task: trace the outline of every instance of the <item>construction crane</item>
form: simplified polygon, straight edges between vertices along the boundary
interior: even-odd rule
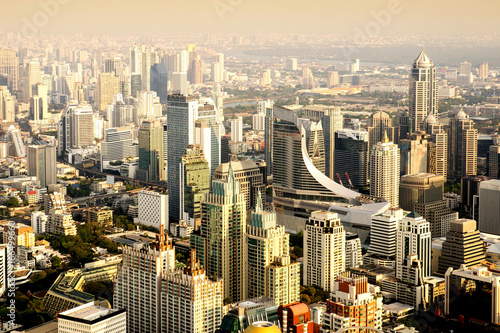
[[[339,173],[336,173],[337,176],[339,180],[339,182],[343,187],[343,184],[340,176]]]
[[[350,187],[350,189],[354,188],[350,179],[350,176],[349,178],[347,171],[345,174],[349,183]]]

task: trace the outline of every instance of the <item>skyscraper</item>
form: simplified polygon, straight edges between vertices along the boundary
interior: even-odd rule
[[[410,95],[409,100],[409,112],[413,122],[412,127],[412,131],[424,130],[423,125],[424,119],[430,114],[437,114],[438,88],[436,74],[436,69],[433,62],[423,49],[420,54],[416,59],[412,67],[411,72],[409,88]]]
[[[153,121],[144,121],[139,130],[139,169],[136,174],[138,179],[148,181],[158,181],[164,179],[164,165],[163,126],[157,119]]]
[[[179,205],[180,195],[180,168],[181,158],[185,152],[184,149],[190,144],[195,144],[195,124],[198,114],[198,102],[194,96],[176,95],[168,95],[167,100],[168,136],[168,173],[169,175],[167,184],[170,198],[169,207],[170,216],[177,219],[182,218]]]
[[[367,129],[369,136],[368,142],[369,142],[368,148],[370,152],[372,148],[373,146],[382,141],[386,132],[390,141],[397,144],[399,141],[398,128],[392,125],[392,120],[388,114],[381,111],[379,111],[374,113],[368,118],[367,123],[368,128]]]
[[[212,182],[212,190],[202,203],[202,217],[200,233],[191,235],[191,247],[195,248],[202,264],[206,269],[208,275],[223,279],[223,299],[230,298],[232,302],[238,302],[247,298],[247,249],[245,244],[246,236],[246,210],[244,197],[240,190],[240,183],[235,179],[233,171],[230,166],[227,180],[216,180]]]
[[[297,59],[295,58],[287,58],[286,63],[286,70],[289,71],[296,71],[297,69]]]
[[[480,202],[479,209],[479,224],[478,229],[482,232],[496,234],[500,234],[500,227],[499,223],[500,219],[500,180],[494,179],[492,180],[483,181],[479,183],[479,198]]]
[[[468,62],[461,62],[460,65],[460,74],[463,75],[470,75],[472,72],[472,64]]]
[[[343,184],[349,184],[349,180],[355,188],[361,188],[368,185],[368,161],[369,157],[368,144],[368,132],[359,130],[342,129],[344,130],[337,130],[335,134],[335,153],[334,174],[338,174],[341,177]]]
[[[49,185],[57,183],[57,179],[56,175],[57,171],[56,164],[56,150],[55,146],[41,145],[30,145],[27,150],[28,166],[28,175],[32,176],[36,176],[39,181],[42,187],[46,187]]]
[[[311,216],[307,222],[304,233],[303,278],[303,284],[306,286],[319,286],[328,291],[334,291],[336,277],[341,273],[345,271],[345,232],[337,213],[321,211],[311,212]]]
[[[69,104],[65,110],[58,125],[58,134],[59,142],[58,155],[62,155],[67,149],[84,147],[92,145],[94,142],[94,117],[92,107],[88,105],[83,105]]]
[[[489,74],[489,66],[487,62],[484,62],[480,64],[479,69],[479,77],[482,81],[483,80],[487,78],[488,78]]]
[[[426,131],[430,136],[431,141],[428,144],[427,172],[435,174],[442,175],[446,182],[448,175],[448,133],[443,129],[443,125],[439,124],[433,114],[429,114],[425,120]]]
[[[399,206],[406,211],[414,211],[416,203],[426,203],[443,200],[443,192],[444,180],[443,176],[433,174],[422,173],[416,174],[405,175],[401,177],[399,194],[400,192]]]
[[[114,75],[114,73],[100,73],[98,83],[97,104],[98,110],[102,111],[106,110],[108,104],[112,104],[114,96],[119,93],[119,78]]]
[[[195,124],[195,143],[201,147],[209,166],[210,172],[211,177],[221,162],[221,137],[224,133],[224,127],[215,103],[210,99],[198,102],[198,115]]]
[[[116,128],[109,128],[104,131],[104,139],[101,143],[101,170],[107,168],[112,161],[121,161],[128,157],[139,157],[139,147],[132,137],[132,130],[120,130]]]
[[[29,103],[30,99],[33,95],[33,88],[35,84],[42,83],[41,77],[40,64],[37,62],[33,61],[28,63],[24,69],[23,82],[23,96],[22,101],[28,103]]]
[[[157,241],[146,248],[138,249],[126,246],[123,249],[123,259],[116,278],[114,282],[113,305],[116,309],[127,309],[127,332],[136,333],[140,333],[161,332],[161,275],[171,271],[175,268],[175,249],[170,241],[161,228]]]
[[[0,49],[0,77],[5,76],[6,78],[7,84],[6,84],[11,92],[14,92],[18,90],[19,80],[19,59],[17,56],[15,51],[13,50],[2,48],[4,49]]]
[[[168,217],[168,194],[156,191],[141,190],[138,194],[138,215],[137,222],[144,225],[153,227],[159,230],[169,230]]]
[[[400,152],[397,144],[390,143],[386,133],[382,141],[374,146],[370,152],[370,164],[369,168],[370,180],[370,195],[384,198],[391,203],[392,207],[399,207],[399,185],[400,179],[399,175],[400,165]]]
[[[290,263],[289,238],[289,234],[285,232],[284,226],[276,226],[276,213],[263,210],[262,201],[261,197],[259,196],[254,210],[251,215],[251,224],[247,226],[247,237],[246,242],[247,246],[248,278],[248,297],[253,298],[264,296],[274,299],[276,306],[284,305],[299,301],[300,297],[300,265],[298,262]]]
[[[477,174],[477,147],[478,133],[476,129],[474,129],[474,123],[464,111],[460,110],[455,117],[456,118],[450,120],[449,133],[448,137],[449,141],[448,158],[448,168],[449,166],[448,176],[454,179]]]
[[[168,83],[167,70],[163,64],[154,64],[151,68],[151,77],[150,90],[155,91],[160,100],[161,104],[167,104],[167,93]]]
[[[411,136],[410,139],[404,139],[400,140],[401,174],[404,175],[426,173],[428,168],[427,161],[428,163],[428,146],[427,133],[419,131],[415,131]]]
[[[11,95],[10,91],[9,90],[6,86],[0,86],[0,120],[7,122],[14,122],[15,120],[15,97]]]

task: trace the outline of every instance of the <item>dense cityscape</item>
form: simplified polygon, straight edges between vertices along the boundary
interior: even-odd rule
[[[223,28],[214,33],[206,21],[191,30],[154,34],[158,22],[142,23],[117,31],[119,25],[106,29],[97,16],[94,29],[57,21],[73,7],[62,0],[40,1],[38,11],[11,7],[13,15],[24,11],[28,17],[9,27],[0,26],[0,332],[196,333],[473,332],[500,332],[500,92],[500,36],[495,30],[479,35],[456,32],[428,35],[414,27],[395,33],[409,15],[410,4],[391,1],[376,8],[355,35],[313,30],[286,32],[264,24],[254,30],[236,29],[239,16],[251,11],[244,2],[215,0],[211,14]]]

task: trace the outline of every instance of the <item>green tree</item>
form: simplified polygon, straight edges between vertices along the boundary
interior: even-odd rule
[[[20,207],[21,205],[17,197],[12,197],[7,200],[6,205],[8,207]]]
[[[223,302],[224,302],[224,305],[231,304],[233,303],[233,301],[231,297],[226,297],[228,298],[225,298]]]
[[[51,263],[53,268],[57,268],[61,266],[62,261],[61,260],[58,256],[55,256],[51,258]]]

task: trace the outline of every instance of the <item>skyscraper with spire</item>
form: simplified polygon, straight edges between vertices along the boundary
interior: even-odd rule
[[[232,166],[230,164],[228,178],[224,180],[214,180],[212,184],[212,192],[208,194],[202,204],[202,216],[200,233],[191,235],[191,245],[199,255],[200,262],[205,268],[208,276],[223,279],[223,293],[224,299],[230,298],[233,303],[247,298],[247,258],[245,242],[246,238],[246,204],[244,196],[240,190],[240,184],[235,178]]]
[[[399,207],[399,187],[400,177],[399,173],[400,169],[400,150],[397,145],[390,142],[386,132],[382,141],[373,147],[370,153],[370,164],[369,168],[370,180],[370,195],[384,198],[391,203],[392,207]]]
[[[415,61],[411,70],[409,90],[409,111],[412,122],[411,127],[412,131],[416,131],[425,130],[423,123],[425,118],[430,114],[436,115],[438,110],[438,87],[436,77],[436,69],[433,62],[429,57],[424,48]]]
[[[276,216],[275,212],[265,211],[262,204],[262,197],[259,191],[255,208],[251,215],[251,224],[247,226],[247,239],[246,239],[248,259],[248,297],[253,298],[263,296],[274,299],[277,306],[284,305],[299,301],[300,297],[300,264],[297,262],[291,263],[289,252],[289,234],[285,232],[285,226],[276,226]]]

